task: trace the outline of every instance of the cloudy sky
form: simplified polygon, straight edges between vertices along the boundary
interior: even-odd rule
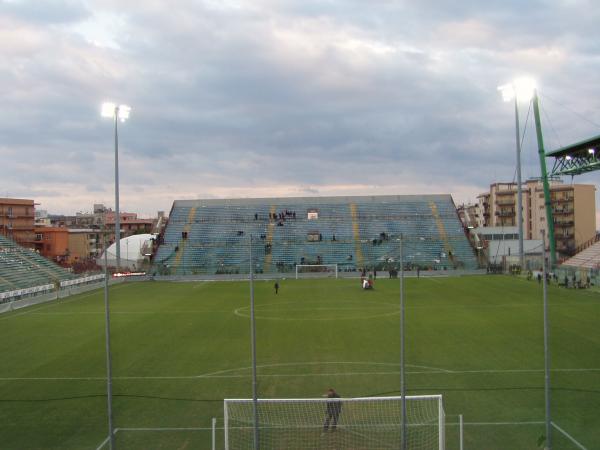
[[[0,196],[32,198],[51,213],[90,211],[94,202],[114,206],[113,124],[99,115],[101,102],[109,100],[132,105],[131,119],[120,127],[121,209],[151,216],[158,210],[169,210],[174,199],[239,197],[452,193],[456,202],[472,201],[494,181],[512,181],[515,176],[514,112],[512,104],[504,103],[496,87],[522,74],[537,78],[547,151],[600,134],[600,10],[593,0],[437,0],[404,1],[380,0],[0,0]],[[531,117],[524,131],[523,178],[540,175]],[[598,173],[575,178],[575,182],[597,184]],[[522,122],[527,120],[528,104],[521,107]]]

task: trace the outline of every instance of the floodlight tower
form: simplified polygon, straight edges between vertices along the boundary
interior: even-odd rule
[[[521,150],[520,127],[518,104],[519,100],[528,102],[531,101],[535,84],[531,79],[525,78],[519,78],[512,82],[498,87],[498,90],[501,91],[504,101],[508,102],[514,99],[516,139],[517,182],[517,216],[519,239],[519,255],[521,270],[524,270],[523,220],[522,213],[522,190],[521,167]]]
[[[118,121],[124,122],[129,118],[131,107],[123,104],[121,106],[111,102],[106,102],[102,104],[101,113],[102,117],[111,118],[114,120],[114,137],[115,159],[115,231],[116,253],[116,262],[117,270],[120,266],[120,222],[119,199],[119,182],[118,159]]]
[[[541,127],[541,122],[539,110],[539,103],[537,91],[534,85],[533,92],[533,102],[536,133],[541,171],[541,176],[543,184],[546,217],[548,233],[550,258],[550,271],[556,266],[556,246],[554,232],[554,227],[552,205],[545,158],[546,157],[545,152]]]

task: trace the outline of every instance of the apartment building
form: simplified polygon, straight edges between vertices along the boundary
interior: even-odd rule
[[[0,234],[1,234],[17,242],[19,245],[30,248],[34,248],[35,211],[34,200],[24,199],[0,198]]]
[[[97,258],[100,255],[102,243],[102,237],[100,231],[96,229],[68,229],[68,249],[69,247],[68,263],[73,264]]]
[[[573,255],[578,248],[595,237],[596,229],[595,193],[596,189],[594,185],[572,184],[565,184],[560,180],[551,180],[550,187],[556,247],[557,251],[566,255]],[[479,227],[505,227],[518,226],[517,213],[517,183],[492,183],[488,192],[480,194],[476,206],[476,222]],[[542,181],[536,179],[531,179],[522,184],[523,226],[524,240],[540,239],[542,231],[546,233],[546,238],[548,242],[548,227],[546,222],[545,201]]]
[[[63,264],[67,262],[69,250],[68,249],[68,231],[66,228],[56,227],[35,227],[35,233],[34,246],[35,250],[43,256],[55,262]]]

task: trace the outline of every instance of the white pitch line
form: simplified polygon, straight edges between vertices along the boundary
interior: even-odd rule
[[[182,380],[205,379],[224,379],[249,378],[252,374],[227,374],[225,370],[213,373],[197,375],[177,376],[113,376],[112,380]],[[359,372],[342,372],[308,373],[272,374],[257,374],[261,378],[288,378],[311,377],[355,376],[394,375],[399,375],[399,371],[364,371]],[[105,381],[107,377],[0,377],[0,382],[17,381]],[[523,370],[513,371],[509,370],[463,371],[440,372],[422,371],[407,371],[406,374],[417,375],[456,375],[474,373],[540,373],[544,370]],[[551,371],[555,372],[600,372],[600,368],[593,368],[589,369],[557,369]]]
[[[463,422],[463,425],[467,426],[503,426],[524,425],[540,425],[546,423],[543,421],[517,421],[515,422]],[[458,423],[454,423],[454,425],[458,425]]]
[[[588,450],[574,438],[564,430],[555,423],[551,421],[551,425],[554,427],[566,437],[575,445],[582,450]]]
[[[119,427],[117,430],[121,432],[126,431],[205,431],[212,430],[212,427],[175,427],[153,428],[129,428]]]
[[[106,438],[96,449],[97,450],[101,450],[106,444],[110,439],[110,436]]]
[[[420,368],[431,370],[439,372],[452,373],[452,370],[427,366],[419,365],[411,365],[409,366]]]
[[[217,313],[230,314],[232,310],[214,310],[210,311],[204,310],[169,310],[165,311],[110,311],[111,316],[116,315],[133,315],[140,314],[138,315],[151,314],[159,315],[166,314],[206,314]],[[32,312],[31,315],[104,315],[105,311],[91,311],[71,312],[67,311],[65,312]]]
[[[0,321],[7,320],[12,318],[34,313],[40,310],[61,305],[86,298],[93,295],[97,294],[97,290],[102,289],[100,288],[91,291],[82,295],[78,294],[75,294],[75,298],[52,300],[48,301],[36,308],[37,305],[33,305],[30,307],[25,307],[26,311],[15,314],[0,317]],[[113,285],[112,290],[116,289],[126,285],[127,284],[116,284],[118,285]]]

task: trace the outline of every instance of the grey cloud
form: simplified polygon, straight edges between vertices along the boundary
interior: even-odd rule
[[[43,4],[35,0],[21,0],[19,1],[5,1],[0,4],[0,13],[12,15],[22,20],[48,25],[53,24],[61,24],[80,21],[90,16],[90,12],[81,1],[75,0],[44,0]]]
[[[147,195],[175,198],[200,192],[213,197],[216,188],[270,186],[297,186],[298,195],[317,195],[329,185],[396,186],[404,183],[435,186],[485,186],[497,178],[510,181],[514,172],[514,120],[511,107],[503,104],[495,88],[519,70],[535,73],[540,68],[543,84],[556,87],[551,96],[561,98],[561,92],[581,91],[582,99],[569,99],[572,110],[600,111],[595,77],[600,61],[588,54],[594,49],[583,34],[552,25],[561,14],[567,24],[575,21],[575,8],[545,6],[545,11],[533,12],[516,2],[422,2],[408,5],[395,2],[305,2],[252,2],[248,9],[210,8],[196,2],[183,2],[168,15],[161,2],[124,2],[118,8],[126,16],[127,32],[118,37],[119,50],[98,48],[56,28],[32,55],[13,60],[22,65],[4,80],[24,94],[33,89],[36,95],[12,98],[0,108],[0,131],[4,144],[42,162],[28,177],[43,183],[82,183],[91,198],[106,192],[109,199],[112,180],[112,123],[98,117],[99,101],[111,99],[133,105],[131,119],[120,126],[122,188],[129,201],[149,205]],[[555,130],[566,142],[597,133],[590,124],[585,124],[541,98]],[[526,140],[526,172],[537,173],[535,142]],[[24,184],[23,173],[9,178],[15,186]],[[564,52],[553,57],[544,53],[545,46]],[[462,36],[451,34],[471,25],[475,28]],[[51,164],[58,155],[62,163]]]

